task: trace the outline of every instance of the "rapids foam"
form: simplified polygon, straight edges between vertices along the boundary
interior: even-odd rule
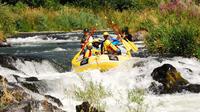
[[[192,83],[200,83],[200,68],[199,70],[200,63],[197,59],[193,58],[181,58],[183,57],[165,58],[165,59],[153,57],[149,57],[147,58],[134,58],[124,63],[118,67],[103,73],[97,70],[94,70],[81,73],[74,73],[73,71],[69,72],[61,73],[56,72],[50,64],[45,61],[39,64],[34,62],[23,62],[18,61],[16,67],[30,76],[34,76],[46,81],[49,89],[50,90],[45,92],[60,99],[64,105],[63,109],[70,112],[75,112],[75,106],[81,104],[82,101],[79,101],[74,98],[74,91],[75,87],[83,88],[87,81],[92,81],[96,83],[101,83],[105,87],[107,91],[111,91],[112,95],[100,100],[106,104],[106,112],[121,112],[128,111],[128,109],[131,105],[135,109],[136,104],[128,102],[128,91],[132,89],[138,88],[146,90],[149,86],[152,81],[151,74],[153,70],[157,67],[167,63],[172,64],[182,75],[187,80]],[[183,93],[168,95],[154,95],[150,93],[146,93],[144,96],[144,104],[147,105],[147,112],[177,112],[200,111],[199,105],[200,101],[200,94],[187,93]],[[0,67],[0,72],[7,75],[12,74],[17,71],[10,71],[6,68]],[[21,72],[22,78],[24,76]]]

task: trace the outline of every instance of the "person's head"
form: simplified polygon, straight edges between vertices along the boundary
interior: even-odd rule
[[[124,27],[122,30],[122,33],[128,34],[129,32],[129,28],[128,27]]]
[[[92,48],[92,43],[88,43],[87,45],[87,49],[91,50]]]
[[[89,29],[87,28],[86,27],[83,31],[84,35],[87,35],[89,33]]]
[[[92,44],[93,44],[94,47],[99,47],[100,43],[100,41],[97,37],[96,39],[94,39]]]
[[[109,33],[108,32],[104,32],[103,35],[104,39],[108,39],[109,35]]]

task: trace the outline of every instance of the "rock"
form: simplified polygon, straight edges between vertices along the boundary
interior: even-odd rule
[[[91,106],[87,100],[85,103],[84,101],[81,105],[77,105],[76,108],[76,112],[106,112],[104,111],[100,111],[96,109],[96,108]]]
[[[191,84],[185,79],[181,76],[180,72],[177,71],[176,68],[169,64],[165,64],[160,67],[156,68],[155,68],[151,74],[152,78],[160,83],[160,85],[159,85],[155,83],[151,83],[149,90],[155,93],[156,94],[169,94],[177,92],[189,91],[190,92],[199,93],[200,91],[200,85],[198,84]]]
[[[45,95],[45,98],[56,103],[58,103],[56,104],[60,107],[61,106],[63,106],[63,105],[59,99],[49,95]]]
[[[16,75],[13,75],[14,77],[17,81],[19,83],[24,87],[32,91],[33,92],[37,93],[42,92],[46,92],[48,88],[47,89],[47,84],[44,82],[46,81],[40,80],[39,81],[37,77],[30,77],[26,78],[20,77]]]
[[[60,109],[55,106],[52,105],[52,104],[45,100],[39,101],[33,99],[33,100],[26,101],[18,103],[13,103],[15,104],[8,105],[4,108],[1,110],[0,108],[0,112],[66,112]]]
[[[7,105],[6,108],[2,109],[3,112],[31,112],[31,107],[30,102],[23,102],[19,103],[15,103],[11,105]]]
[[[43,108],[42,110],[46,112],[66,112],[60,109],[55,106],[52,105],[52,104],[45,100],[44,99],[41,103],[41,104]],[[37,111],[42,111],[40,110],[39,110]]]
[[[7,55],[0,55],[0,64],[3,68],[4,67],[8,68],[12,70],[17,70],[17,69],[13,64],[12,66],[12,62],[15,60],[13,58]]]
[[[35,85],[37,84],[25,82],[21,82],[22,85],[26,88],[32,91],[32,92],[39,93],[38,87]]]
[[[8,82],[8,80],[2,76],[0,74],[0,83],[2,86],[3,82],[7,84]]]
[[[24,79],[26,79],[26,81],[39,81],[37,77],[29,77]]]
[[[180,73],[180,72],[177,71],[176,68],[169,64],[166,64],[162,65],[162,66],[155,69],[153,71],[151,74],[152,78],[156,81],[160,82],[161,83],[165,86],[168,87],[172,86],[176,83],[184,85],[189,83],[188,82],[188,81],[183,78],[182,77]]]

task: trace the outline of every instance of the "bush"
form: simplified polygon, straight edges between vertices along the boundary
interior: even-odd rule
[[[82,79],[84,84],[84,88],[83,89],[78,87],[76,87],[74,93],[75,93],[75,97],[77,100],[86,101],[87,101],[92,104],[96,107],[97,107],[98,110],[105,110],[105,108],[106,104],[101,101],[103,99],[109,96],[111,96],[111,92],[107,91],[106,88],[103,87],[101,83],[95,83],[91,81],[87,81],[83,79]]]
[[[44,15],[39,15],[35,18],[34,22],[35,26],[34,24],[35,28],[35,30],[38,31],[47,31],[48,29],[48,18]]]
[[[144,97],[145,93],[143,89],[131,89],[133,90],[129,90],[128,93],[128,100],[129,104],[128,105],[128,110],[129,108],[128,112],[146,112],[148,107],[148,105],[146,104],[144,104]],[[135,104],[134,107],[130,105],[131,103]]]
[[[4,33],[5,34],[12,34],[15,30],[14,18],[13,17],[11,13],[10,15],[10,11],[9,7],[5,6],[1,4],[0,5],[0,28]]]
[[[149,38],[146,39],[147,43],[147,46],[150,52],[154,53],[158,53],[157,52],[161,54],[169,53],[173,55],[180,56],[187,56],[185,57],[195,56],[196,52],[197,52],[198,46],[197,39],[200,35],[199,23],[194,19],[189,18],[187,15],[183,14],[182,14],[178,16],[176,14],[172,13],[172,14],[165,15],[161,14],[158,14],[160,20],[160,24],[156,25],[152,25],[152,27],[149,27],[149,25],[146,25],[146,27],[149,31],[150,35],[149,34]]]
[[[23,18],[16,21],[16,30],[20,32],[28,32],[32,30],[32,26],[31,25],[26,19]]]

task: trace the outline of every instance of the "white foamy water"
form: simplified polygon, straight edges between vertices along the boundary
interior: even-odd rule
[[[67,72],[63,73],[59,73],[53,69],[50,63],[44,62],[40,63],[34,62],[27,62],[23,63],[19,61],[16,63],[16,67],[20,70],[31,76],[35,76],[42,80],[45,80],[50,90],[50,91],[45,92],[60,99],[64,105],[63,109],[69,112],[75,112],[75,106],[83,103],[74,98],[74,93],[75,87],[83,88],[84,84],[83,78],[86,82],[88,81],[92,81],[96,83],[101,83],[105,87],[107,91],[111,91],[112,95],[100,100],[106,104],[106,112],[124,112],[128,111],[128,106],[134,108],[137,106],[133,103],[129,103],[127,99],[128,94],[128,90],[134,89],[136,88],[147,89],[152,81],[153,81],[150,75],[152,73],[153,69],[167,63],[172,65],[177,68],[178,71],[181,72],[182,76],[190,82],[200,84],[200,68],[199,70],[200,63],[197,59],[193,58],[186,58],[178,57],[166,59],[159,59],[152,57],[146,58],[134,58],[116,68],[112,69],[109,71],[102,73],[97,70],[89,71],[82,73]],[[183,93],[167,95],[154,95],[150,93],[146,93],[144,97],[144,104],[147,105],[147,112],[200,112],[200,106],[199,108],[200,98],[200,94],[188,93]],[[8,77],[10,73],[11,74],[17,74],[23,77],[25,76],[20,72],[9,70],[0,66],[0,72]]]
[[[19,38],[21,37],[15,38],[9,38],[7,39],[8,43],[15,44],[30,44],[45,43],[57,43],[72,42],[76,42],[80,41],[80,39],[79,41],[77,36],[76,36],[72,38],[68,39],[64,40],[66,39],[58,39],[49,37],[45,37],[45,39],[44,39],[40,36],[33,36],[33,37]]]

